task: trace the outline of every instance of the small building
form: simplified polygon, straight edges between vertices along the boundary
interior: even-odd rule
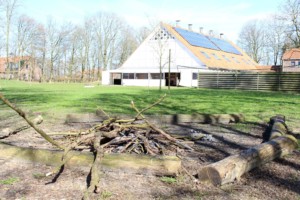
[[[237,46],[231,42],[220,37],[216,37],[211,34],[209,35],[204,34],[201,30],[197,32],[193,31],[191,25],[187,30],[178,26],[174,27],[167,24],[161,23],[145,40],[136,50],[124,63],[120,68],[113,70],[103,71],[102,76],[102,84],[107,85],[150,86],[159,86],[161,78],[162,80],[162,86],[166,86],[170,83],[171,86],[182,86],[193,87],[197,86],[198,76],[198,72],[206,72],[230,70],[239,71],[244,70],[248,70],[252,71],[257,69],[258,64],[245,53]]]
[[[294,49],[287,50],[284,54],[282,58],[282,63],[283,63],[282,67],[282,71],[285,72],[300,72],[300,49],[298,48],[292,48]]]

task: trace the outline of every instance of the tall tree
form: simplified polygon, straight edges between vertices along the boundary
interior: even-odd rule
[[[99,47],[99,52],[98,50],[99,56],[100,64],[104,70],[114,68],[113,64],[116,54],[117,45],[122,35],[121,26],[122,28],[123,22],[115,14],[102,12],[97,14],[94,18],[93,22],[94,24],[95,32],[97,39],[97,44]]]
[[[54,76],[54,70],[59,70],[57,65],[55,64],[59,63],[60,59],[62,55],[62,45],[64,41],[64,40],[69,32],[67,28],[66,30],[66,25],[64,25],[59,28],[58,29],[56,24],[51,18],[48,22],[46,31],[48,55],[49,57],[49,79],[50,83],[53,80]]]
[[[6,58],[7,68],[10,72],[11,69],[10,68],[9,56],[10,52],[10,35],[12,20],[13,16],[18,4],[18,0],[0,0],[0,10],[4,12],[5,17],[4,18],[5,29],[6,45]]]
[[[265,31],[264,26],[260,21],[256,20],[252,20],[247,23],[243,26],[241,31],[239,35],[239,38],[238,42],[241,47],[245,50],[247,54],[253,58],[253,60],[259,63],[263,60],[264,56],[264,50],[266,42],[266,35]]]
[[[18,71],[18,76],[20,80],[20,71],[22,66],[24,54],[27,52],[28,55],[32,53],[34,51],[33,46],[36,41],[38,41],[37,33],[37,24],[34,19],[31,18],[25,15],[21,15],[18,19],[17,26],[17,38],[16,36],[17,42],[16,40],[17,45],[16,54],[20,59],[19,58]]]
[[[151,32],[151,29],[147,27],[142,27],[137,31],[137,35],[136,36],[138,44],[140,44],[148,37]]]
[[[122,32],[122,36],[119,42],[117,52],[116,62],[116,66],[120,67],[134,51],[137,47],[138,46],[138,42],[134,35],[132,28],[128,26],[124,26]]]
[[[300,0],[285,0],[282,6],[281,7],[281,17],[282,23],[286,25],[286,35],[292,43],[293,47],[299,48],[300,46]]]
[[[81,43],[80,47],[80,52],[81,70],[81,81],[83,81],[84,77],[85,73],[86,74],[88,79],[90,79],[91,75],[90,66],[90,50],[92,39],[92,25],[91,27],[92,22],[90,19],[86,19],[83,26],[80,31],[80,43]]]
[[[280,17],[276,15],[272,15],[267,22],[266,31],[266,43],[267,51],[270,52],[273,65],[277,65],[280,63],[283,52],[282,52],[285,41],[285,33],[286,28],[285,26],[280,19]]]
[[[80,42],[81,28],[77,26],[75,26],[70,33],[69,41],[70,43],[69,55],[68,64],[67,70],[69,79],[73,79],[74,73],[77,69],[78,63],[79,54],[78,53],[80,49]]]

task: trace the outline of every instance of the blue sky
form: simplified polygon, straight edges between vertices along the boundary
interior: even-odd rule
[[[252,19],[261,19],[266,18],[271,14],[277,12],[279,5],[285,0],[183,0],[179,1],[175,0],[23,0],[20,12],[34,18],[39,22],[46,23],[48,17],[52,17],[58,22],[66,22],[70,21],[74,23],[81,23],[86,16],[90,16],[100,11],[114,12],[123,19],[130,25],[136,28],[149,25],[149,21],[163,21],[169,23],[174,23],[177,19],[181,20],[180,25],[187,28],[187,24],[192,23],[194,30],[199,30],[199,27],[204,27],[204,31],[214,30],[225,34],[228,39],[236,41],[243,24]]]

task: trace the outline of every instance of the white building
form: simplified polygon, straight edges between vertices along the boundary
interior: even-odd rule
[[[191,29],[187,30],[161,23],[145,40],[137,49],[126,61],[121,67],[115,70],[104,71],[102,75],[102,85],[109,85],[147,86],[159,86],[160,82],[160,74],[162,77],[162,86],[166,86],[170,83],[171,86],[182,86],[193,87],[197,86],[198,72],[210,72],[213,70],[256,70],[257,63],[255,62],[239,48],[232,43],[226,40],[206,35],[199,32],[193,32]],[[170,82],[169,79],[169,70],[170,72]]]

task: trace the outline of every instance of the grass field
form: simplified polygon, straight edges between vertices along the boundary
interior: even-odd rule
[[[122,113],[129,114],[134,113],[130,106],[130,102],[133,100],[138,108],[142,108],[154,102],[165,93],[167,93],[166,99],[159,105],[149,110],[146,114],[181,114],[204,113],[243,113],[248,121],[258,122],[262,120],[267,121],[272,116],[276,114],[282,114],[286,116],[288,123],[295,125],[299,124],[300,118],[300,95],[296,93],[266,92],[245,91],[233,90],[219,90],[188,88],[171,88],[170,92],[165,88],[160,92],[158,88],[114,86],[96,86],[92,88],[85,88],[84,84],[42,83],[33,83],[14,81],[0,80],[0,91],[5,97],[18,106],[28,112],[38,112],[46,116],[50,113],[57,113],[62,114],[95,112],[98,106],[110,113]],[[0,101],[0,107],[2,118],[5,114],[9,109]]]

